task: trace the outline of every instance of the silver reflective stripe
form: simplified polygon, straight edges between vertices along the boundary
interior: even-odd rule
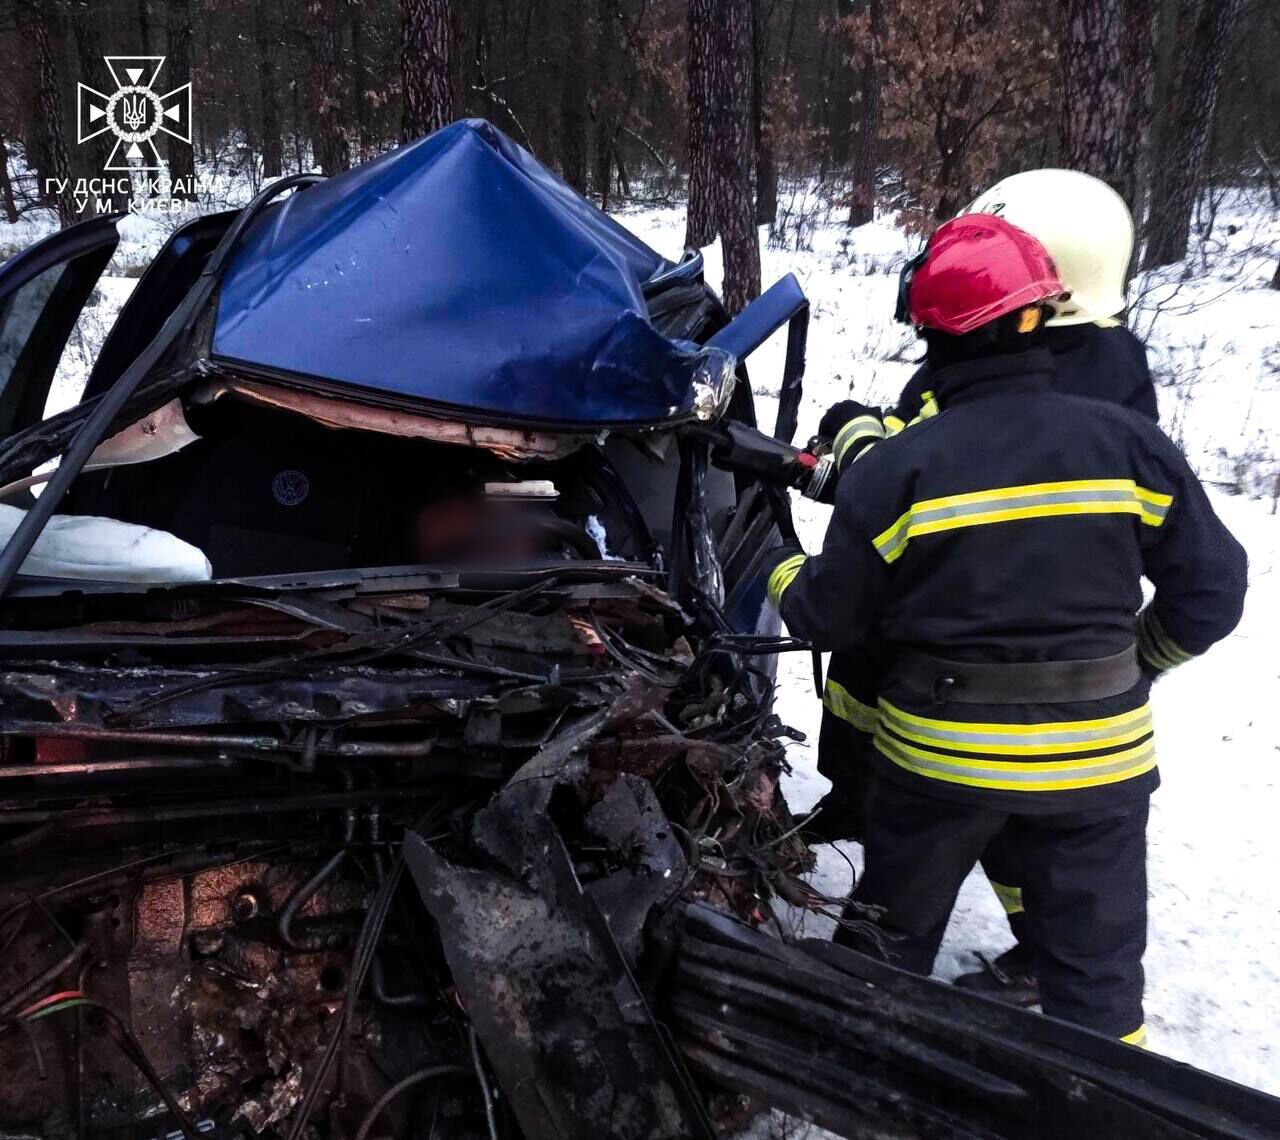
[[[884,425],[879,419],[871,415],[864,415],[847,422],[836,435],[832,448],[837,467],[842,467],[849,447],[859,440],[872,439],[883,439],[885,435]]]
[[[1004,498],[962,504],[942,506],[927,510],[912,510],[910,527],[943,519],[958,518],[1007,510],[1049,505],[1092,502],[1110,502],[1139,504],[1154,515],[1163,513],[1168,509],[1143,502],[1133,490],[1074,490],[1015,495]]]
[[[984,732],[946,729],[909,722],[895,715],[894,710],[883,702],[880,706],[882,716],[889,725],[900,732],[942,743],[963,743],[985,745],[1033,746],[1046,745],[1086,745],[1092,742],[1112,739],[1124,735],[1141,735],[1152,728],[1152,717],[1149,710],[1132,721],[1085,729],[1065,729],[1041,732]]]
[[[1112,757],[1100,757],[1095,764],[1067,769],[1047,769],[1044,763],[1030,762],[1012,767],[999,768],[984,766],[980,762],[965,760],[938,760],[926,759],[904,751],[894,741],[878,735],[875,742],[878,749],[899,765],[926,775],[932,773],[964,783],[985,783],[994,781],[1024,785],[1030,789],[1039,784],[1069,784],[1077,787],[1086,786],[1106,777],[1145,768],[1156,752],[1153,743],[1136,753],[1117,760]]]
[[[1131,480],[1077,480],[1001,488],[941,497],[916,503],[872,542],[886,561],[893,562],[905,551],[909,538],[959,528],[1037,518],[1103,514],[1135,514],[1145,525],[1160,526],[1165,521],[1172,502],[1172,496],[1141,487]]]
[[[1137,640],[1138,648],[1143,657],[1158,669],[1164,671],[1185,663],[1195,656],[1182,648],[1167,634],[1152,609],[1149,605],[1139,616],[1137,627]]]

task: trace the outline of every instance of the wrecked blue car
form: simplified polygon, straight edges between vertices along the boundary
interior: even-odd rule
[[[132,291],[96,355],[75,407],[44,414],[63,352],[119,242],[118,215],[92,219],[38,243],[0,268],[0,954],[0,1132],[7,1136],[101,1140],[171,1137],[710,1140],[772,1105],[853,1137],[1255,1136],[1280,1128],[1275,1102],[1084,1032],[984,1003],[839,948],[792,938],[788,907],[840,911],[802,881],[813,859],[779,792],[787,731],[772,714],[773,655],[790,648],[766,604],[758,561],[784,527],[808,305],[788,277],[732,321],[704,280],[698,254],[670,263],[581,198],[488,123],[458,123],[331,180],[308,174],[277,181],[243,209],[199,218],[174,232]],[[758,426],[744,362],[772,334],[788,338],[774,424]]]

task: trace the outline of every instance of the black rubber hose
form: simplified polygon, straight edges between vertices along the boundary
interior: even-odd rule
[[[149,344],[122,373],[82,424],[62,457],[60,465],[33,506],[19,524],[0,555],[0,598],[6,593],[34,545],[72,483],[135,391],[194,320],[198,317],[213,294],[222,269],[246,228],[269,202],[283,192],[320,181],[324,176],[311,174],[286,177],[263,190],[241,210],[213,251],[199,279]]]
[[[387,1106],[399,1095],[418,1084],[445,1076],[463,1075],[475,1078],[475,1072],[470,1068],[458,1065],[444,1064],[422,1069],[410,1074],[387,1089],[375,1103],[362,1121],[354,1140],[366,1140],[378,1117]]]
[[[335,875],[348,856],[348,848],[341,848],[322,865],[312,876],[297,887],[282,906],[277,923],[277,931],[282,942],[293,950],[310,951],[328,948],[331,940],[325,937],[307,939],[295,936],[291,927],[298,911]]]

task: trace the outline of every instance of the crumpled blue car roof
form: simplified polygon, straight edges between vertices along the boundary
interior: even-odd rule
[[[650,326],[641,284],[669,266],[656,252],[585,200],[490,123],[468,119],[296,194],[263,214],[246,234],[222,277],[211,356],[297,377],[512,420],[574,425],[642,423],[661,420],[691,407],[693,378],[725,359],[718,351],[670,341]]]

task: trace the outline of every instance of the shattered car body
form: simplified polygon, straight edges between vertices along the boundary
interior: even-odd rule
[[[97,219],[59,234],[0,268],[0,501],[22,511],[0,556],[0,938],[0,1131],[13,1137],[390,1137],[669,1138],[721,1135],[771,1104],[851,1136],[1264,1136],[1280,1127],[1275,1101],[1018,1011],[1005,1011],[824,944],[791,943],[780,903],[831,908],[801,881],[812,860],[778,790],[785,730],[772,716],[772,654],[789,647],[766,606],[758,561],[777,524],[778,497],[751,476],[715,468],[702,424],[755,422],[742,360],[775,329],[789,332],[775,436],[790,439],[799,397],[807,306],[790,278],[729,323],[693,256],[671,265],[575,195],[486,123],[458,124],[335,180],[286,179],[241,212],[202,218],[177,230],[142,278],[102,347],[76,408],[42,415],[59,353],[116,244],[116,219]],[[130,527],[169,537],[208,558],[208,573],[122,557],[112,577],[47,544],[52,519],[95,520],[108,545]]]
[[[706,1112],[636,977],[650,925],[698,897],[760,922],[777,878],[803,872],[808,858],[776,789],[783,760],[765,651],[776,641],[752,554],[773,519],[763,497],[710,463],[681,426],[725,417],[754,422],[749,387],[734,383],[744,349],[789,320],[798,334],[786,382],[797,399],[805,304],[792,280],[732,332],[695,259],[669,264],[557,181],[486,123],[454,126],[332,182],[294,179],[294,192],[178,229],[140,281],[101,349],[78,406],[46,419],[41,413],[62,346],[118,240],[113,219],[98,219],[42,243],[0,271],[5,357],[0,483],[9,509],[20,508],[0,609],[0,809],[3,1056],[13,1079],[0,1088],[0,1121],[9,1133],[44,1136],[237,1135],[555,1135],[574,1117],[598,1135],[705,1135]],[[145,528],[203,553],[210,572],[176,575],[152,564],[90,574],[29,524],[56,507],[55,520]],[[514,966],[498,996],[478,949]],[[422,1085],[379,1100],[419,1073]]]

